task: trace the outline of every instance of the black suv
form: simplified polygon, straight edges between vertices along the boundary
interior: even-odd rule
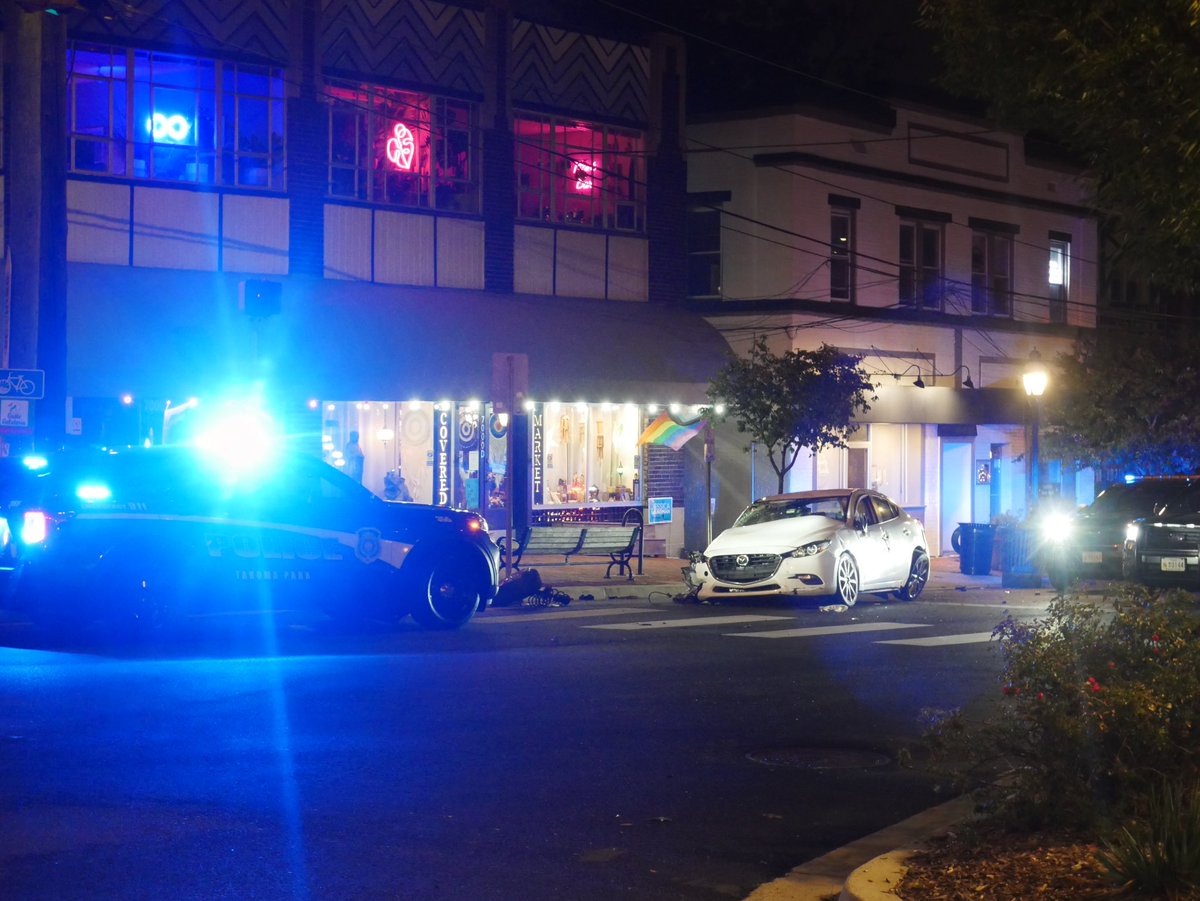
[[[26,611],[36,621],[67,628],[98,620],[148,624],[191,614],[299,609],[321,609],[333,617],[398,619],[408,614],[429,628],[459,628],[494,598],[499,578],[499,552],[479,514],[440,507],[382,501],[354,480],[312,455],[285,451],[272,454],[263,467],[244,472],[193,447],[171,446],[112,451],[76,450],[43,457],[0,460],[0,565],[10,606]]]
[[[1149,478],[1113,485],[1099,494],[1092,504],[1072,514],[1046,514],[1041,523],[1041,554],[1043,564],[1052,584],[1060,591],[1065,591],[1073,580],[1081,578],[1122,578],[1123,572],[1124,544],[1127,524],[1136,519],[1156,516],[1171,506],[1200,496],[1200,479],[1183,477]]]

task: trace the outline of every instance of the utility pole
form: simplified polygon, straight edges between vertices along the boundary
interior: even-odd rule
[[[66,20],[60,12],[75,5],[69,2],[61,7],[32,0],[3,3],[6,40],[5,79],[11,115],[6,133],[6,148],[9,225],[5,247],[11,263],[11,303],[8,323],[11,367],[44,370],[46,387],[44,400],[35,401],[33,423],[36,444],[49,449],[62,441],[66,431],[66,171],[67,167],[66,96]]]

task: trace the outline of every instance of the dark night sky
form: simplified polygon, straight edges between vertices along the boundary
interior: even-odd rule
[[[658,0],[654,5],[625,0],[513,0],[518,12],[538,21],[630,39],[654,30],[681,34],[687,38],[689,59],[689,109],[693,113],[827,97],[834,84],[881,96],[927,94],[938,66],[931,35],[916,25],[918,0],[697,0]]]

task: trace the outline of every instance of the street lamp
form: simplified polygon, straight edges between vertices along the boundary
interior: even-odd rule
[[[1040,400],[1047,386],[1049,376],[1035,347],[1031,352],[1022,377],[1023,386],[1029,401],[1031,428],[1031,436],[1029,454],[1029,469],[1027,479],[1026,517],[1028,518],[1039,494],[1039,448],[1038,443]]]

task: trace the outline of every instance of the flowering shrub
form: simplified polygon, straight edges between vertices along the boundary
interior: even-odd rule
[[[1100,818],[1135,811],[1144,801],[1152,784],[1194,784],[1200,761],[1200,622],[1193,597],[1180,591],[1157,594],[1141,588],[1123,587],[1102,606],[1074,598],[1056,598],[1044,619],[1022,624],[1009,616],[994,631],[1004,663],[996,710],[982,722],[969,722],[958,712],[927,711],[925,736],[936,766],[949,776],[958,790],[978,790],[989,812],[1021,827],[1086,826]]]

